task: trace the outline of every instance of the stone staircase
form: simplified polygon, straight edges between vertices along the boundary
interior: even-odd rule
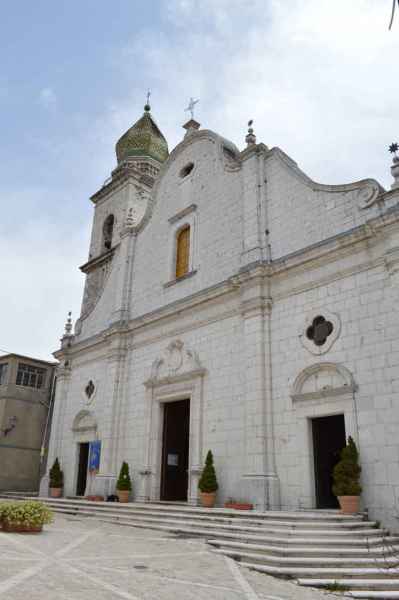
[[[102,521],[128,526],[154,529],[186,537],[198,536],[206,539],[213,552],[231,557],[239,561],[243,566],[278,577],[295,579],[300,585],[334,589],[356,598],[390,598],[399,599],[399,536],[391,536],[376,523],[364,520],[363,515],[345,516],[335,511],[304,511],[298,512],[270,511],[266,512],[240,511],[219,508],[209,509],[184,505],[157,503],[131,503],[127,504],[92,502],[80,499],[61,499],[39,498],[50,505],[55,512],[82,517],[92,517]],[[2,497],[23,498],[21,494],[2,494]]]

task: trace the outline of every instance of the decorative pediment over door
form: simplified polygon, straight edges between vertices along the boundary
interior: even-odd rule
[[[167,347],[160,357],[153,362],[150,377],[145,383],[146,387],[153,387],[162,385],[191,379],[195,377],[201,377],[206,373],[206,369],[202,365],[196,352],[190,349],[180,340],[173,340]]]

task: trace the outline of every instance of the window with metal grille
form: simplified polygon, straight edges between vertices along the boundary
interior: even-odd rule
[[[22,363],[18,363],[18,368],[16,381],[16,385],[19,385],[29,387],[39,388],[43,387],[45,379],[46,370],[41,368],[36,367]]]
[[[176,278],[182,277],[189,272],[189,265],[190,243],[190,226],[187,225],[182,229],[178,233],[176,241]]]
[[[5,384],[6,382],[7,373],[8,367],[8,363],[2,363],[4,364],[0,364],[0,385]]]

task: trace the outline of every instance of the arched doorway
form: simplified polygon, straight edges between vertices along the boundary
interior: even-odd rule
[[[299,505],[311,508],[334,508],[338,506],[337,500],[332,491],[332,472],[349,435],[357,439],[357,424],[355,398],[356,385],[349,370],[341,364],[327,362],[314,364],[304,369],[297,377],[293,385],[291,396],[296,417],[296,431],[298,454],[298,467],[302,472]]]
[[[76,416],[73,422],[72,430],[74,435],[74,439],[76,446],[76,458],[75,481],[75,494],[78,496],[85,496],[88,482],[88,466],[90,442],[97,440],[97,422],[93,413],[87,410],[81,410]]]

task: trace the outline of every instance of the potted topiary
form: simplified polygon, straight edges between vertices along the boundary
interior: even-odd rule
[[[215,469],[213,462],[213,456],[211,450],[209,450],[206,457],[205,466],[202,472],[198,485],[200,491],[200,495],[201,503],[203,507],[212,508],[215,503],[218,486]]]
[[[49,475],[49,479],[50,497],[59,497],[62,495],[63,481],[63,471],[61,470],[59,462],[57,457],[55,460],[53,465],[50,470]]]
[[[36,533],[41,532],[44,524],[52,523],[52,511],[46,505],[41,502],[33,501],[15,501],[11,502],[5,502],[0,504],[0,520],[3,532],[13,532]]]
[[[359,454],[355,443],[350,436],[347,445],[341,451],[340,456],[340,460],[335,466],[333,472],[333,492],[337,497],[339,501],[342,513],[347,514],[353,514],[359,511],[359,499],[362,489],[359,482],[360,478],[361,468],[359,464]]]
[[[129,499],[129,494],[132,489],[132,485],[129,473],[129,467],[127,463],[123,461],[121,468],[118,480],[116,486],[117,494],[120,502],[128,503]]]

